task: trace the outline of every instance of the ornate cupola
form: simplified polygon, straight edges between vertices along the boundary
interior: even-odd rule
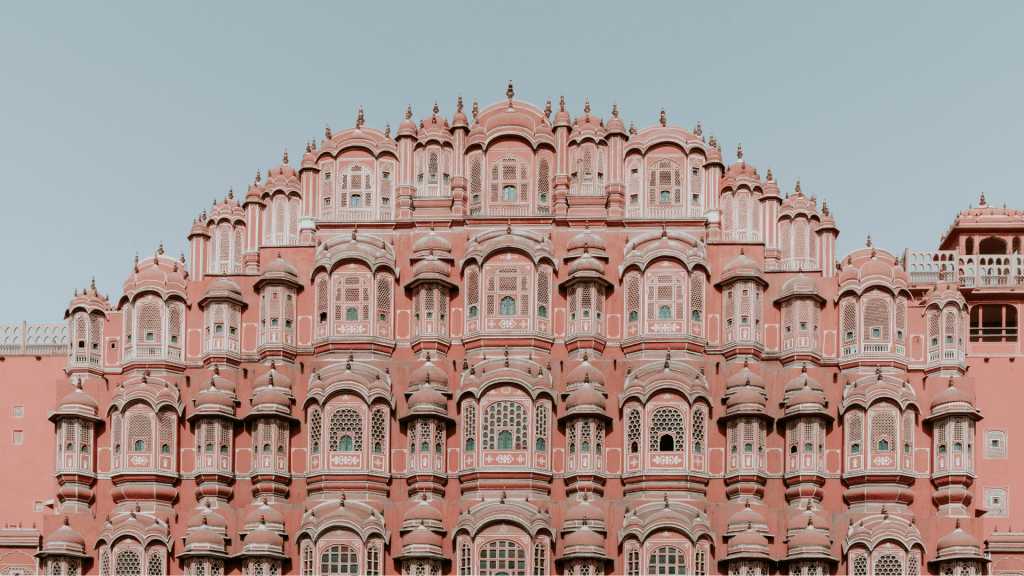
[[[930,375],[961,376],[966,372],[967,367],[965,354],[967,335],[965,331],[965,321],[968,311],[968,305],[957,284],[944,283],[935,285],[926,294],[923,314],[927,323],[927,344],[928,356],[925,372]]]
[[[252,468],[249,475],[254,498],[267,497],[271,499],[287,497],[290,480],[290,456],[291,428],[298,423],[298,419],[291,415],[292,396],[290,380],[276,370],[275,365],[271,362],[270,371],[255,379],[253,395],[250,400],[251,409],[244,419],[249,426],[252,443]]]
[[[434,494],[440,497],[444,497],[444,487],[447,482],[446,461],[448,431],[454,429],[454,420],[448,415],[447,406],[449,393],[447,389],[447,375],[437,366],[431,363],[428,351],[426,364],[415,370],[411,376],[407,402],[407,412],[398,420],[406,425],[409,445],[409,460],[406,478],[411,496],[419,492]]]
[[[785,412],[779,423],[785,426],[785,473],[784,480],[787,486],[786,495],[791,507],[799,507],[806,501],[813,501],[819,506],[824,494],[823,487],[826,479],[825,452],[826,427],[835,419],[827,410],[827,404],[819,383],[817,388],[812,387],[812,379],[802,372],[802,388],[794,393],[788,394],[785,400]]]
[[[938,516],[970,517],[968,506],[974,498],[968,489],[975,478],[975,425],[984,416],[976,409],[973,395],[955,386],[956,381],[973,379],[950,378],[948,387],[933,398],[930,405],[930,415],[922,421],[932,424],[933,464],[932,480],[937,490],[932,498],[939,507]]]
[[[563,533],[561,555],[555,559],[562,564],[564,574],[581,575],[589,574],[596,576],[604,574],[606,563],[612,560],[606,553],[606,525],[604,512],[597,506],[588,502],[588,495],[584,493],[581,501],[567,511],[563,523]]]
[[[957,518],[955,530],[939,539],[936,543],[936,557],[927,563],[934,565],[938,564],[940,574],[955,574],[961,576],[979,576],[984,573],[984,567],[990,560],[984,552],[980,541],[961,529],[961,519]]]
[[[427,493],[423,493],[420,501],[405,513],[401,530],[402,536],[402,552],[394,557],[403,565],[402,574],[440,574],[442,566],[450,560],[443,552],[443,538],[447,533],[443,526],[443,519],[439,510],[429,502]]]
[[[435,350],[442,354],[446,354],[451,344],[450,333],[451,314],[449,309],[450,297],[456,286],[451,280],[451,267],[454,261],[451,255],[451,242],[431,229],[430,233],[417,241],[413,247],[413,278],[406,288],[412,292],[413,304],[412,329],[412,346],[414,351]]]
[[[96,466],[95,462],[97,429],[104,421],[99,415],[97,402],[88,394],[83,391],[81,376],[74,376],[71,381],[74,388],[72,392],[61,399],[49,418],[56,426],[57,448],[56,475],[60,488],[57,493],[59,505],[55,511],[67,513],[92,513],[89,505],[94,495],[91,487],[96,479]]]
[[[237,402],[234,391],[234,385],[219,375],[219,369],[215,365],[213,376],[201,387],[193,402],[194,408],[186,420],[194,425],[196,469],[195,477],[197,485],[196,490],[196,498],[214,498],[226,504],[232,493],[231,484],[233,480],[234,446],[234,427],[239,421],[235,414]]]
[[[570,353],[581,348],[594,350],[598,353],[603,352],[606,344],[606,334],[607,320],[605,313],[606,294],[613,285],[606,279],[603,261],[607,261],[605,250],[605,242],[597,235],[591,232],[588,225],[585,231],[574,237],[568,245],[569,253],[566,261],[570,261],[567,278],[560,284],[565,291],[568,304],[568,332],[566,336],[566,345]]]
[[[211,284],[198,304],[203,311],[203,347],[205,364],[221,364],[227,366],[238,366],[241,362],[241,314],[246,305],[241,289],[235,282],[226,277],[220,277]]]
[[[297,353],[296,345],[297,319],[296,313],[297,301],[297,293],[302,290],[295,267],[289,262],[283,259],[279,251],[277,258],[265,265],[259,279],[253,286],[259,295],[259,344],[257,349],[262,359],[272,356],[282,357],[290,360],[294,359]]]
[[[83,289],[80,295],[77,290],[63,317],[68,321],[68,332],[70,339],[68,367],[66,371],[68,375],[78,374],[84,376],[91,375],[98,376],[102,375],[102,364],[105,353],[104,328],[107,321],[107,313],[113,311],[109,303],[97,292],[94,279],[90,288]],[[116,358],[116,347],[113,353],[112,363]]]
[[[774,562],[770,555],[769,537],[773,537],[770,532],[767,522],[763,515],[751,508],[749,498],[742,508],[732,515],[729,520],[726,535],[726,555],[718,561],[727,564],[729,574],[739,574],[757,576],[768,576],[768,566]]]
[[[728,359],[739,354],[760,356],[764,349],[764,333],[763,292],[767,284],[760,265],[745,255],[745,249],[741,248],[739,255],[723,269],[721,280],[716,286],[722,291],[723,306],[722,323],[724,353]]]
[[[788,563],[788,573],[802,575],[829,574],[831,570],[839,561],[832,553],[832,542],[827,522],[812,510],[810,501],[805,512],[795,515],[789,522],[786,536],[787,554],[783,560]]]
[[[142,369],[146,368],[179,372],[185,369],[183,352],[185,344],[185,308],[191,305],[186,296],[189,276],[182,261],[163,255],[162,244],[155,255],[136,262],[133,271],[124,284],[124,294],[118,303],[122,314],[124,342],[122,349],[123,370]]]
[[[282,574],[282,565],[289,559],[284,553],[283,537],[269,526],[264,517],[260,517],[260,523],[251,529],[247,522],[248,533],[244,535],[242,550],[237,556],[243,561],[243,573],[252,575],[257,574]]]
[[[224,574],[224,565],[229,556],[227,548],[227,523],[222,517],[211,509],[207,500],[189,522],[184,542],[184,550],[176,556],[184,561],[186,574],[209,576]]]
[[[603,494],[606,480],[606,446],[605,431],[612,418],[607,413],[607,399],[603,387],[604,379],[594,367],[590,365],[584,352],[583,363],[569,374],[571,380],[579,380],[578,373],[583,369],[582,382],[573,382],[573,388],[565,398],[565,410],[558,420],[565,427],[567,440],[567,459],[565,480],[567,496],[581,491]],[[590,372],[595,373],[595,382],[591,382]]]
[[[762,497],[767,479],[767,444],[766,435],[774,419],[767,411],[767,396],[763,387],[763,381],[759,382],[748,378],[743,386],[731,389],[725,399],[726,409],[725,414],[719,418],[719,422],[725,425],[727,433],[726,472],[726,493],[729,498],[744,496]]]
[[[784,283],[775,302],[781,309],[782,324],[781,328],[782,354],[781,360],[785,365],[797,361],[810,361],[816,364],[821,361],[821,308],[825,300],[821,295],[815,279],[801,272]]]
[[[44,538],[42,548],[36,555],[39,559],[40,568],[44,574],[62,574],[75,575],[84,573],[86,570],[83,564],[90,561],[91,557],[86,551],[86,540],[78,531],[70,527],[68,516],[63,517],[63,525]]]

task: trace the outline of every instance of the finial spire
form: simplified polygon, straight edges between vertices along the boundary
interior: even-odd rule
[[[985,206],[986,204],[986,202],[984,192],[982,192],[980,197],[980,201],[979,206]]]
[[[589,98],[585,100],[585,106],[584,110],[585,114],[589,114],[590,113],[590,109]]]
[[[742,161],[743,155],[741,142],[739,145],[738,143],[737,156],[738,160]]]
[[[613,102],[613,108],[612,113],[613,117],[618,118],[617,102]]]
[[[870,234],[867,237],[866,247],[872,247],[872,242]]]
[[[565,105],[564,94],[563,92],[560,96],[560,111],[564,111],[565,109]]]
[[[802,194],[800,181],[799,177],[795,186],[794,190],[797,195]]]
[[[458,113],[463,111],[463,101],[461,93],[460,93],[458,98],[457,109]]]
[[[433,114],[438,114],[439,110],[438,104],[436,100],[435,101],[433,109]]]
[[[362,106],[360,104],[356,125],[357,129],[360,129],[361,127],[364,123],[364,115]]]
[[[773,179],[771,168],[769,167],[767,171],[766,176],[767,181],[772,181]]]
[[[332,134],[331,129],[329,124],[327,124],[325,130],[325,137],[326,139],[330,139],[332,138]]]
[[[288,164],[288,152],[286,148],[284,151],[283,157],[283,161],[282,163],[286,165]]]
[[[513,85],[512,80],[510,80],[506,94],[508,99],[511,101],[513,99],[514,95]]]
[[[660,123],[663,127],[667,125],[667,121],[665,111],[663,107],[660,114]]]

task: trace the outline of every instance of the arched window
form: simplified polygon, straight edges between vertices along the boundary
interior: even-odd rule
[[[888,301],[878,298],[872,298],[865,303],[864,310],[864,340],[889,340],[889,335],[890,319]]]
[[[626,290],[625,299],[626,309],[628,313],[628,322],[635,322],[639,320],[640,302],[640,277],[636,274],[630,274],[626,280]],[[629,335],[632,336],[638,335],[634,332],[630,332]]]
[[[342,321],[349,322],[370,320],[370,280],[368,275],[348,275],[337,278],[335,285],[335,321]]]
[[[120,575],[142,575],[142,563],[139,554],[133,550],[124,550],[117,554],[115,561],[115,574]]]
[[[463,541],[459,547],[459,576],[470,576],[473,574],[472,555],[472,550],[469,542]]]
[[[386,416],[385,411],[381,408],[375,408],[372,414],[371,423],[371,437],[373,453],[379,454],[383,453],[386,440]]]
[[[640,554],[638,549],[634,547],[629,547],[627,554],[627,567],[626,572],[627,576],[640,576]]]
[[[676,273],[668,273],[666,274],[659,274],[648,279],[648,307],[650,320],[687,320],[689,316],[688,311],[688,302],[685,275]],[[656,318],[654,312],[655,308],[657,310]]]
[[[375,543],[368,546],[366,552],[366,565],[364,573],[368,576],[379,576],[381,572],[381,558],[380,549],[378,545]],[[446,173],[444,177],[448,177]]]
[[[527,576],[527,563],[526,550],[512,540],[494,540],[481,547],[480,554],[479,571],[475,573],[484,576]]]
[[[547,574],[547,544],[543,541],[535,543],[534,550],[534,555],[533,562],[534,566],[533,571],[534,576],[542,576]]]
[[[685,417],[677,408],[665,407],[655,411],[651,418],[650,435],[650,441],[649,445],[652,452],[661,451],[676,451],[678,447],[685,451],[686,432],[685,423]]]
[[[686,569],[686,556],[683,550],[677,548],[672,546],[662,546],[653,551],[649,558],[648,574],[675,574],[682,575],[687,574]]]
[[[501,401],[492,403],[486,407],[482,416],[482,438],[484,450],[525,450],[528,446],[529,430],[528,413],[520,403],[508,401]]]
[[[529,189],[530,171],[526,163],[513,156],[507,156],[491,164],[490,193],[490,202],[495,205],[495,209],[488,212],[493,215],[501,215],[528,214],[525,204],[529,201]],[[522,204],[523,208],[519,210],[509,205]]]
[[[338,409],[332,413],[330,419],[330,451],[353,452],[361,452],[363,441],[363,424],[362,415],[354,409]]]
[[[162,555],[156,551],[152,551],[148,554],[147,563],[147,575],[161,575],[165,573],[163,569],[163,562]]]
[[[341,545],[336,545],[324,550],[321,557],[321,565],[320,574],[359,574],[359,561],[355,550],[347,546]]]
[[[503,267],[492,271],[488,274],[487,281],[486,311],[488,316],[526,316],[530,314],[529,295],[531,284],[528,273],[524,269],[517,267]]]
[[[143,413],[135,413],[128,416],[128,437],[134,452],[145,452],[148,446],[152,446],[153,425],[151,416]]]
[[[651,207],[667,205],[679,205],[683,204],[682,195],[682,169],[680,165],[672,160],[665,159],[653,164],[648,173],[648,202]]]

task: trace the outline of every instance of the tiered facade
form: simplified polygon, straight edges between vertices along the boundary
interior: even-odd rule
[[[837,227],[826,206],[799,189],[784,196],[769,170],[763,176],[742,157],[726,169],[716,138],[661,122],[641,130],[585,109],[579,117],[514,100],[511,85],[506,100],[465,115],[461,99],[451,122],[437,111],[415,124],[410,110],[394,134],[358,123],[308,146],[297,170],[287,163],[258,175],[240,202],[229,193],[193,222],[188,258],[157,254],[137,258],[116,302],[87,288],[67,308],[68,366],[54,410],[57,502],[45,525],[40,567],[52,574],[574,574],[978,574],[987,570],[980,516],[993,510],[976,486],[978,460],[1006,438],[983,430],[975,396],[994,383],[967,376],[969,350],[1002,361],[1019,355],[1015,322],[1024,280],[1020,257],[1021,212],[983,206],[960,214],[938,251],[895,254],[869,245],[836,260]]]

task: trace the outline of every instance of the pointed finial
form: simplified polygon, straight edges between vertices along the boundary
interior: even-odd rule
[[[586,98],[584,110],[585,114],[589,114],[590,113],[590,109],[589,98],[587,100]]]
[[[669,507],[669,500],[667,492],[665,492],[664,495],[664,505],[665,509],[668,509]]]
[[[701,123],[699,120],[697,126],[694,132],[695,136],[700,137],[702,134],[702,130]]]
[[[69,524],[68,517],[65,515],[63,519],[63,524],[64,526],[68,526]]]
[[[288,153],[286,148],[284,151],[283,157],[283,161],[282,163],[286,165],[288,164]]]
[[[511,102],[514,96],[513,84],[511,80],[510,80],[506,94],[508,98]]]
[[[634,125],[632,121],[631,122],[629,130],[630,135],[636,135],[637,132]]]
[[[771,168],[769,167],[766,174],[766,180],[768,181],[772,181],[773,179]]]
[[[357,119],[356,124],[357,129],[360,129],[361,127],[364,123],[364,118],[363,109],[361,105],[360,105]]]
[[[474,120],[476,119],[479,113],[479,111],[478,104],[476,99],[474,99],[473,109],[472,110],[472,114],[474,118]]]
[[[560,96],[560,111],[565,111],[565,105],[564,94],[563,92]]]
[[[986,204],[986,202],[984,192],[982,192],[980,198],[979,206],[985,206]]]
[[[667,121],[664,108],[662,108],[660,115],[660,123],[663,127],[667,125]]]
[[[544,114],[546,118],[550,118],[551,112],[552,112],[551,105],[551,100],[549,97],[547,100],[545,109]]]
[[[872,242],[870,234],[867,237],[866,247],[870,247],[872,246]]]
[[[411,103],[408,107],[406,115],[406,120],[411,120],[412,116],[411,105]]]
[[[329,140],[330,139],[332,138],[332,133],[329,124],[327,124],[325,130],[325,139]]]
[[[798,179],[794,189],[795,194],[801,195],[802,194],[801,187],[801,183],[799,177]]]
[[[742,148],[741,144],[738,144],[737,156],[738,160],[742,161],[743,155]]]
[[[157,253],[160,255],[162,255],[164,254],[164,250],[162,240],[159,245]]]
[[[461,93],[460,92],[458,99],[457,109],[458,113],[463,111],[463,101]]]

